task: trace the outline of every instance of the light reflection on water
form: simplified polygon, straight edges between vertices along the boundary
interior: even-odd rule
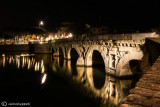
[[[64,60],[63,64],[59,64],[60,62],[60,58],[56,57],[54,57],[54,60],[52,64],[52,68],[53,72],[57,72],[58,69],[59,73],[66,74],[70,80],[75,82],[75,84],[79,84],[78,88],[77,88],[78,90],[82,88],[84,90],[81,90],[83,94],[87,95],[91,98],[95,99],[101,99],[100,102],[101,106],[108,106],[106,107],[115,106],[119,106],[123,98],[128,95],[128,92],[131,87],[132,83],[133,80],[120,80],[111,76],[109,76],[105,74],[97,68],[91,67],[76,67],[76,69],[71,67],[71,61]],[[103,84],[102,87],[96,87],[96,84]],[[101,79],[101,81],[98,80],[98,81],[93,77],[97,76],[98,79]],[[72,73],[75,72],[77,73]],[[74,75],[75,74],[77,75]]]
[[[45,81],[47,76],[48,75],[44,73],[44,74],[41,80],[41,83],[42,85]]]
[[[24,69],[28,69],[28,70],[32,68],[34,68],[34,71],[40,71],[42,75],[41,84],[45,84],[44,83],[46,79],[47,74],[45,72],[45,68],[44,64],[43,59],[39,61],[36,61],[35,59],[35,55],[33,54],[27,54],[11,55],[7,55],[3,54],[1,55],[2,57],[3,66],[5,69],[5,65],[8,64],[16,65],[19,70],[21,66],[22,71]]]
[[[28,70],[32,68],[34,68],[34,71],[41,71],[42,75],[45,71],[45,67],[43,61],[44,60],[37,61],[36,62],[35,57],[32,53],[31,56],[28,54],[27,53],[25,57],[25,54],[17,55],[7,55],[7,56],[4,54],[0,55],[2,56],[2,60],[1,58],[0,61],[1,59],[3,63],[3,67],[5,67],[6,64],[12,64],[14,65],[15,64],[19,70],[20,66],[23,70],[23,68],[25,69],[27,69],[23,67],[27,67]]]
[[[40,84],[44,84],[49,75],[46,73],[51,72],[53,72],[62,75],[67,78],[70,82],[79,92],[85,96],[87,96],[92,99],[98,102],[99,105],[104,106],[109,106],[107,107],[114,106],[119,106],[119,105],[124,97],[128,94],[128,90],[129,90],[132,84],[132,80],[120,80],[116,78],[106,75],[97,68],[89,67],[72,67],[71,64],[71,60],[67,61],[62,59],[58,57],[53,57],[53,60],[51,55],[43,54],[45,55],[34,55],[28,56],[30,55],[24,56],[26,55],[21,56],[19,53],[19,55],[1,54],[0,61],[0,67],[3,66],[3,68],[7,67],[10,65],[16,66],[18,69],[25,70],[23,69],[31,70],[37,72],[41,72],[42,77],[41,78]],[[97,85],[102,84],[99,86]],[[52,71],[49,70],[51,69]]]

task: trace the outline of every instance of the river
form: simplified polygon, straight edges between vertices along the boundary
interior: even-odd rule
[[[73,107],[118,107],[121,103],[123,98],[128,95],[130,89],[133,88],[136,80],[132,79],[119,79],[105,74],[104,67],[76,67],[74,61],[70,60],[65,60],[61,58],[57,57],[53,57],[52,55],[48,54],[39,54],[17,53],[0,53],[0,102],[4,102],[8,104],[14,103],[19,104],[25,103],[31,106],[41,107],[62,107],[66,106]]]

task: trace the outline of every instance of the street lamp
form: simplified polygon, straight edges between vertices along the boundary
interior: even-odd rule
[[[44,23],[45,22],[41,21],[40,20],[39,27],[44,25]]]
[[[73,36],[72,33],[69,33],[68,37],[72,37]]]

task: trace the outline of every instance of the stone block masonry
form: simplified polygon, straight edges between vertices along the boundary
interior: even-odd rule
[[[137,63],[142,59],[143,55],[143,50],[140,48],[144,45],[146,36],[147,37],[158,37],[159,35],[153,32],[149,33],[143,33],[123,34],[111,34],[103,35],[91,36],[87,36],[81,39],[77,38],[63,39],[59,39],[52,43],[51,46],[52,53],[54,56],[63,56],[65,60],[66,59],[70,60],[73,55],[71,52],[72,49],[75,49],[78,54],[78,57],[76,65],[79,66],[92,66],[94,62],[93,56],[96,55],[93,53],[98,51],[101,55],[103,59],[105,67],[106,73],[109,74],[119,77],[134,75],[138,73],[137,71],[138,67]],[[60,55],[60,50],[62,51]],[[95,61],[98,62],[98,60]]]
[[[151,65],[150,69],[146,70],[139,80],[134,88],[130,90],[130,94],[124,99],[122,104],[121,107],[160,107],[160,38],[147,38],[146,42],[146,46],[148,49],[149,55],[150,57]]]
[[[34,53],[50,53],[50,48],[48,43],[42,43],[44,44],[37,43],[32,45],[34,46]]]

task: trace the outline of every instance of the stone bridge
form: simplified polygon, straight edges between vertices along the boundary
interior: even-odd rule
[[[160,36],[153,32],[149,33],[144,33],[124,34],[114,34],[102,35],[87,37],[79,38],[73,37],[75,38],[65,39],[60,39],[51,44],[50,50],[53,54],[55,56],[61,56],[66,60],[76,59],[76,65],[79,66],[86,66],[99,65],[103,64],[105,66],[105,70],[107,74],[110,74],[119,77],[125,76],[132,75],[136,73],[137,69],[136,67],[143,56],[143,52],[141,48],[145,42],[145,38],[148,37],[156,37]]]

